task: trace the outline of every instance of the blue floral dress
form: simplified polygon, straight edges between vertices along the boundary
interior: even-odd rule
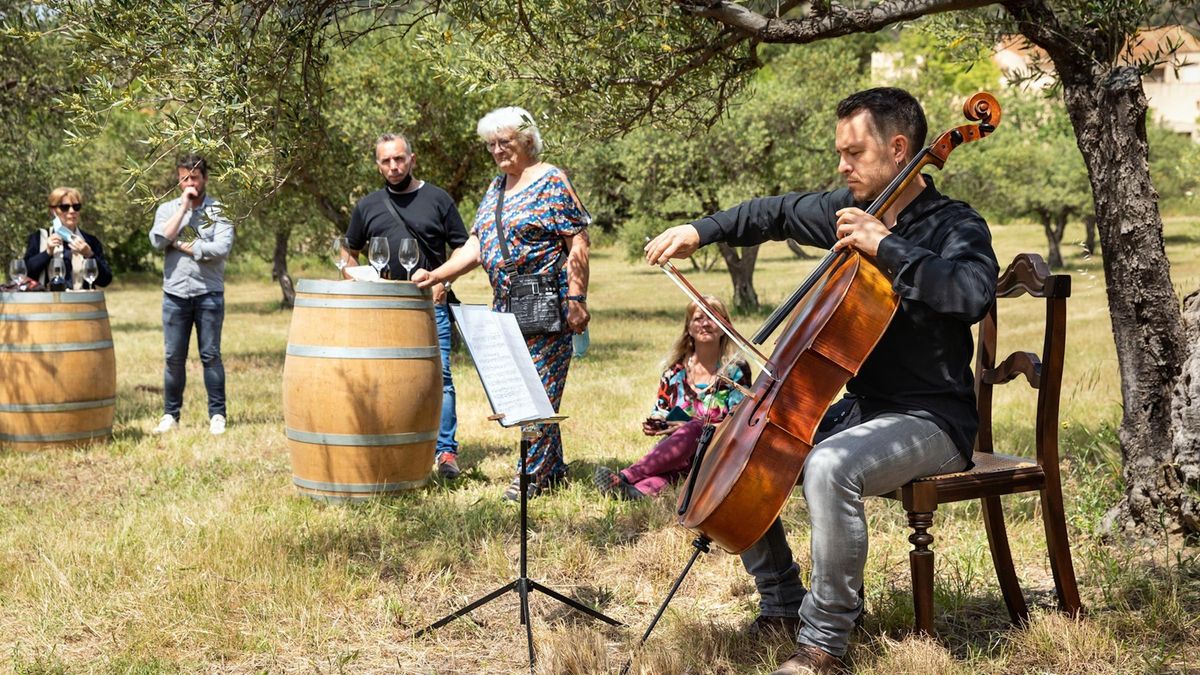
[[[529,350],[555,412],[559,409],[572,354],[572,335],[566,324],[567,275],[565,265],[567,251],[562,237],[577,234],[587,226],[587,215],[572,196],[565,174],[559,168],[552,168],[516,194],[505,196],[502,214],[505,236],[518,273],[544,273],[558,269],[560,302],[563,314],[563,333],[526,337]],[[496,200],[504,185],[504,174],[494,178],[479,206],[470,232],[479,238],[482,265],[487,273],[494,293],[493,309],[500,311],[507,310],[508,275],[495,221]],[[532,445],[526,468],[532,482],[543,487],[549,482],[565,476],[566,471],[559,425],[541,425],[539,436]]]

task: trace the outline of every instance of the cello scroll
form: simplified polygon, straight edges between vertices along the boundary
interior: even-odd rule
[[[988,92],[978,92],[963,103],[963,114],[968,120],[979,121],[978,125],[964,125],[948,130],[932,143],[927,150],[929,157],[928,163],[933,164],[941,169],[952,150],[962,144],[979,140],[993,132],[1001,120],[1001,108],[996,98]]]

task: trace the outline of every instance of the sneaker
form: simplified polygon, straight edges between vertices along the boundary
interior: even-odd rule
[[[211,417],[210,422],[210,434],[215,435],[220,435],[226,432],[226,419],[224,415],[218,414]]]
[[[436,461],[438,473],[444,478],[448,480],[452,480],[458,477],[461,472],[456,462],[456,454],[449,452],[437,453]]]
[[[647,495],[628,482],[624,475],[605,466],[597,466],[593,478],[594,484],[598,491],[607,496],[632,501],[644,499]]]
[[[179,425],[175,417],[169,414],[164,414],[160,420],[157,426],[150,432],[155,435],[162,435],[177,429]]]
[[[787,616],[771,616],[759,615],[742,630],[747,637],[754,639],[765,639],[773,635],[784,636],[795,639],[803,625],[802,619],[798,616],[791,617]]]

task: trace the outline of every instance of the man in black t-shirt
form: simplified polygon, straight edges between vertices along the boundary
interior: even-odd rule
[[[376,167],[385,181],[384,187],[363,197],[354,208],[346,235],[348,266],[358,265],[358,256],[368,247],[372,237],[386,237],[390,254],[386,273],[391,279],[406,280],[408,275],[396,256],[403,239],[416,239],[419,253],[416,269],[433,269],[447,261],[447,249],[457,249],[467,241],[467,233],[454,201],[443,189],[413,177],[415,157],[406,138],[398,134],[384,134],[377,139],[375,147]],[[449,366],[451,331],[447,302],[451,299],[449,283],[432,287],[443,370],[443,402],[436,454],[439,473],[448,479],[460,475],[456,460],[458,444],[455,438],[457,426],[455,392]]]

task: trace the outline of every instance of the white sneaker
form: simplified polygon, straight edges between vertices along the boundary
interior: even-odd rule
[[[178,422],[171,414],[164,414],[156,427],[152,430],[152,434],[157,435],[165,434],[178,428]]]
[[[216,414],[210,420],[210,433],[213,435],[220,435],[226,432],[226,419],[224,415]]]

